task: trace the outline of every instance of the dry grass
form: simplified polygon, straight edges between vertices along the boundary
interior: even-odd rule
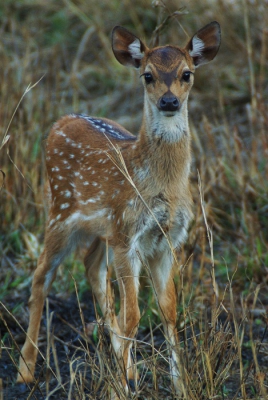
[[[268,232],[268,135],[268,83],[267,78],[268,56],[268,14],[266,0],[210,1],[136,1],[134,6],[129,0],[92,2],[77,1],[27,0],[17,2],[10,0],[0,5],[1,36],[0,51],[1,96],[0,101],[0,277],[2,309],[0,361],[5,351],[10,355],[11,364],[16,365],[18,357],[18,332],[12,328],[14,320],[26,327],[25,292],[29,293],[31,275],[42,246],[45,214],[43,190],[45,178],[44,153],[44,137],[52,124],[60,116],[72,111],[113,118],[133,132],[138,132],[142,109],[142,90],[136,71],[124,69],[114,59],[110,45],[110,33],[114,25],[120,24],[127,27],[149,42],[184,44],[190,34],[214,19],[220,22],[223,34],[221,50],[214,62],[198,70],[189,103],[190,123],[193,141],[192,189],[195,202],[195,221],[190,231],[189,242],[182,252],[176,280],[179,300],[178,320],[181,342],[182,369],[187,399],[265,399],[267,395],[267,322]],[[62,340],[54,335],[48,314],[46,339],[49,345],[45,357],[50,373],[34,387],[30,398],[46,398],[87,399],[106,398],[111,386],[124,398],[118,379],[118,367],[110,349],[106,331],[99,321],[98,342],[93,331],[89,337],[85,335],[86,323],[79,332],[80,344],[61,343],[70,351],[68,384],[62,378],[62,370],[56,344]],[[141,289],[141,303],[144,313],[141,323],[142,336],[135,342],[134,353],[141,376],[135,398],[150,399],[173,398],[168,372],[165,346],[156,340],[158,322],[155,304]],[[75,286],[66,270],[61,268],[54,292],[69,297]],[[82,281],[82,264],[74,263],[72,273],[76,281]],[[28,85],[36,82],[42,80],[25,95],[13,117],[14,112]],[[83,281],[77,290],[87,285]],[[17,311],[18,303],[25,304]],[[3,307],[8,304],[10,313]],[[0,400],[2,383],[0,378]]]

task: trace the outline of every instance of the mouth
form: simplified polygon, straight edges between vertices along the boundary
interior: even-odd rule
[[[160,113],[164,116],[169,118],[175,116],[177,113],[177,111],[162,111],[161,109]]]

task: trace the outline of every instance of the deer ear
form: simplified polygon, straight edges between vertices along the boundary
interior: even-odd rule
[[[186,48],[193,60],[196,67],[209,62],[214,59],[219,49],[221,40],[221,33],[220,26],[218,22],[214,21],[207,25],[201,29],[195,34],[187,45]]]
[[[139,68],[145,51],[147,48],[140,39],[124,28],[117,25],[113,30],[112,35],[112,47],[114,54],[116,58],[122,65],[127,66],[134,66],[135,68]]]

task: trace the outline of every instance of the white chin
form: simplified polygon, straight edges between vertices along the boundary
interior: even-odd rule
[[[175,116],[177,112],[175,111],[159,111],[161,112],[163,116],[167,117],[171,117]]]

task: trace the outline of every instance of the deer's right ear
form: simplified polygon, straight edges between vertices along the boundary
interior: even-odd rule
[[[113,30],[112,35],[112,47],[114,54],[116,58],[122,65],[127,66],[134,66],[135,68],[139,68],[141,63],[141,59],[143,58],[146,47],[141,40],[126,29],[117,25]]]

